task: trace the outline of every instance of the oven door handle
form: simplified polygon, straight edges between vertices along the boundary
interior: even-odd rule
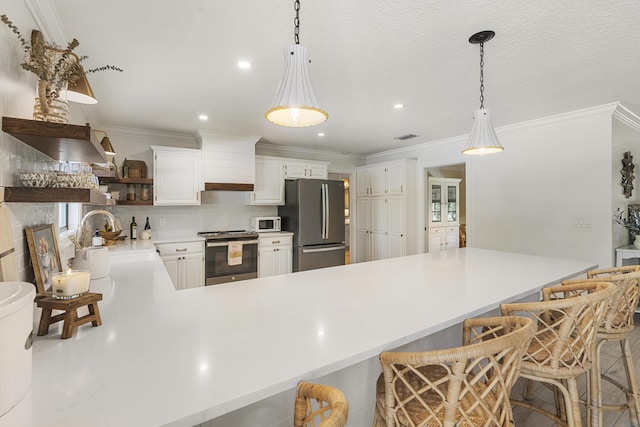
[[[226,241],[222,242],[208,242],[206,243],[206,247],[221,247],[228,246],[229,242],[230,241]],[[257,244],[258,240],[256,239],[254,240],[239,240],[244,244]]]

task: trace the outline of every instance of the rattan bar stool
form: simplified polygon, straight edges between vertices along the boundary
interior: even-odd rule
[[[467,319],[463,326],[463,347],[424,352],[383,352],[380,357],[383,372],[378,379],[376,391],[376,409],[373,423],[374,427],[411,426],[436,426],[440,427],[467,426],[503,427],[512,426],[513,418],[509,397],[511,389],[517,378],[522,356],[535,332],[535,324],[531,319],[514,316]]]
[[[583,374],[587,374],[588,384],[594,375],[588,375],[591,371],[595,352],[596,328],[602,323],[609,303],[618,290],[611,282],[584,282],[570,285],[561,285],[542,289],[542,302],[514,303],[501,305],[502,315],[520,315],[529,316],[537,320],[537,331],[523,357],[520,376],[527,379],[553,385],[556,392],[556,415],[528,402],[511,399],[513,404],[531,409],[553,419],[559,426],[580,427],[582,423],[577,385],[577,378]],[[525,397],[532,389],[527,387],[525,391]]]
[[[343,427],[346,425],[348,413],[348,403],[344,395],[339,389],[324,385],[318,384],[313,384],[302,381],[298,383],[294,411],[294,427]]]
[[[637,265],[589,271],[587,281],[610,281],[616,285],[617,291],[608,308],[604,320],[597,329],[596,336],[596,349],[594,361],[594,374],[593,389],[591,390],[592,408],[601,408],[590,415],[595,418],[593,425],[603,425],[602,418],[602,410],[624,410],[628,410],[632,427],[640,427],[640,396],[628,338],[629,334],[634,328],[634,315],[640,295],[640,266]],[[600,356],[603,345],[614,340],[619,343],[626,376],[627,385],[623,384],[601,372]],[[605,380],[619,388],[626,395],[626,403],[622,404],[603,403],[601,379]],[[565,284],[576,284],[580,279],[562,282]]]

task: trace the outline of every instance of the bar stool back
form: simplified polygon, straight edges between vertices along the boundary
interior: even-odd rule
[[[329,386],[301,381],[298,383],[294,411],[294,427],[345,427],[348,414],[348,403],[343,393],[338,389]]]
[[[512,425],[513,419],[509,397],[510,391],[517,377],[522,355],[535,331],[535,323],[530,319],[514,316],[467,319],[463,326],[463,347],[424,352],[383,352],[380,357],[383,372],[377,383],[377,399],[373,427],[410,426],[493,426],[497,427]]]
[[[580,402],[577,387],[577,379],[581,374],[589,373],[594,359],[596,330],[603,320],[609,303],[618,290],[613,284],[606,282],[583,282],[570,285],[562,285],[542,289],[542,302],[517,303],[501,305],[502,315],[527,315],[537,320],[537,331],[523,357],[520,375],[524,378],[553,385],[562,395],[563,399],[557,399],[556,402],[562,401],[565,406],[557,406],[555,414],[527,402],[512,399],[513,404],[531,409],[551,418],[559,425],[581,426]]]
[[[615,284],[618,291],[613,298],[607,311],[604,320],[597,329],[596,338],[596,351],[594,361],[594,380],[592,394],[597,401],[591,406],[605,410],[628,410],[632,426],[636,427],[640,426],[640,398],[632,356],[628,339],[629,334],[634,328],[634,316],[640,295],[640,266],[636,265],[588,271],[588,281],[609,281]],[[626,374],[627,385],[624,385],[607,375],[601,372],[600,355],[605,342],[618,341]],[[604,379],[615,386],[625,393],[626,400],[624,404],[602,404],[602,390],[601,379]],[[602,425],[602,411],[597,411],[591,415],[597,419],[597,425]],[[562,282],[568,285],[576,283],[579,279]]]

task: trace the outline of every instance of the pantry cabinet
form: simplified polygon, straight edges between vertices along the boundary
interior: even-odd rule
[[[154,194],[153,205],[200,205],[200,193],[204,188],[201,172],[201,150],[175,147],[151,146],[154,161],[153,170]]]
[[[284,194],[284,163],[281,158],[264,156],[255,156],[255,181],[254,190],[251,195],[251,204],[256,205],[283,205],[285,201]]]
[[[258,249],[258,277],[264,277],[290,273],[292,272],[292,233],[280,232],[262,233],[259,238]]]
[[[180,290],[204,286],[205,282],[204,275],[204,242],[173,242],[169,243],[156,244],[156,248],[159,253],[162,260],[176,290]]]
[[[429,252],[434,252],[459,247],[459,187],[461,180],[456,178],[436,178],[430,177],[428,183],[428,194]]]
[[[416,253],[416,244],[415,233],[406,232],[415,229],[416,216],[415,211],[416,188],[415,187],[416,161],[412,159],[404,160],[362,167],[357,169],[356,178],[357,199],[356,204],[356,262],[384,259],[412,254]]]

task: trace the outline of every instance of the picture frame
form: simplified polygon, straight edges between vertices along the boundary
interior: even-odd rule
[[[25,232],[31,260],[33,267],[36,283],[37,293],[43,293],[49,290],[51,286],[51,279],[53,274],[62,271],[60,258],[60,254],[54,224],[44,224],[25,228]]]

